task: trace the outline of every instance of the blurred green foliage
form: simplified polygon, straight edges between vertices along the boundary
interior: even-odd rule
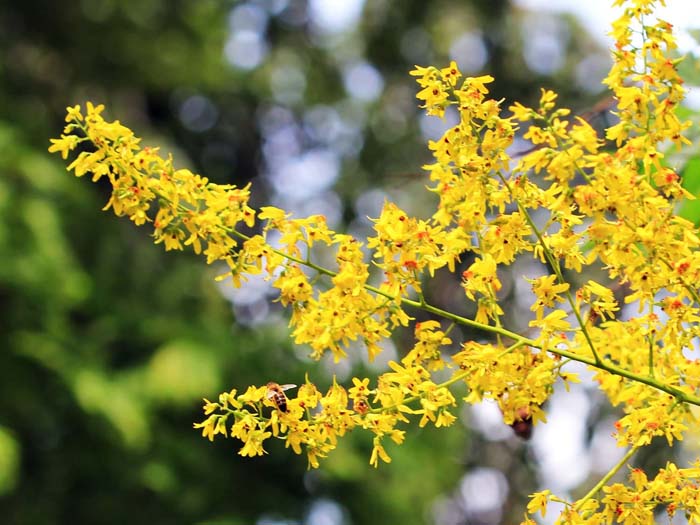
[[[689,107],[679,107],[679,117],[692,123],[691,127],[685,133],[691,144],[683,150],[681,154],[673,154],[665,161],[680,173],[684,188],[690,193],[696,196],[700,195],[700,114],[697,107]],[[696,90],[700,83],[700,57],[696,53],[691,52],[684,55],[678,66],[678,70],[691,92]],[[679,211],[681,216],[691,221],[696,225],[700,225],[700,200],[685,200]],[[690,30],[689,35],[700,45],[700,30]]]
[[[389,451],[395,461],[376,472],[367,466],[371,444],[353,436],[315,472],[280,443],[261,459],[243,460],[230,442],[206,443],[190,426],[201,418],[201,398],[225,389],[274,380],[302,383],[305,370],[329,383],[335,370],[326,363],[313,366],[288,341],[284,319],[274,302],[266,321],[253,326],[237,323],[231,306],[212,280],[217,271],[190,254],[165,253],[140,230],[99,211],[106,201],[106,189],[66,175],[63,163],[47,155],[48,138],[60,133],[65,106],[90,100],[107,104],[109,112],[165,151],[173,151],[180,165],[187,165],[219,182],[242,184],[252,179],[257,202],[280,198],[265,172],[270,170],[269,149],[275,144],[264,124],[281,113],[302,151],[339,148],[338,215],[349,227],[363,215],[356,200],[377,188],[418,211],[425,204],[411,194],[423,181],[409,177],[429,158],[408,71],[417,63],[446,64],[452,53],[471,60],[454,42],[470,43],[485,54],[473,71],[496,76],[494,97],[532,101],[543,83],[561,94],[563,104],[582,110],[596,98],[595,88],[573,81],[580,63],[606,54],[573,20],[539,16],[516,9],[508,1],[367,2],[356,24],[340,32],[325,31],[312,16],[314,7],[301,0],[264,0],[234,3],[210,0],[85,0],[58,4],[44,0],[0,4],[0,298],[0,329],[4,343],[0,358],[0,514],[3,524],[307,523],[432,523],[435,502],[451,499],[461,475],[477,462],[501,469],[512,482],[508,508],[515,512],[536,485],[527,462],[504,463],[503,456],[520,447],[516,439],[492,443],[460,424],[449,430],[411,429],[406,444]],[[526,67],[524,46],[531,35],[545,31],[543,20],[550,24],[561,61],[556,69],[543,73]],[[314,110],[338,115],[346,130],[335,145],[308,131]],[[264,55],[255,67],[236,67],[236,45],[257,38]],[[359,97],[353,94],[352,71],[379,74],[380,91]],[[462,302],[445,277],[443,286],[430,291],[433,301],[459,312]],[[411,341],[396,340],[399,353]],[[187,113],[193,103],[202,111]]]

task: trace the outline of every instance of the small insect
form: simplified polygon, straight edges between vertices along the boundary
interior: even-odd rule
[[[515,434],[519,437],[524,440],[528,440],[531,438],[533,429],[533,423],[531,418],[528,418],[514,422],[511,426]]]
[[[534,424],[529,409],[525,408],[518,409],[518,417],[515,422],[510,425],[516,435],[524,440],[528,440],[531,438]]]
[[[269,382],[267,385],[268,392],[267,390],[266,398],[271,400],[281,412],[288,412],[287,402],[287,398],[283,391],[285,391],[296,387],[298,385],[292,384],[288,384],[280,385],[274,382]]]

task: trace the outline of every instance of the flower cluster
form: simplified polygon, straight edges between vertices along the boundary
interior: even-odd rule
[[[555,523],[562,524],[603,524],[616,523],[627,525],[658,522],[660,513],[665,514],[670,521],[680,511],[684,514],[686,522],[690,524],[700,523],[700,462],[695,462],[691,467],[682,469],[670,464],[660,470],[653,479],[649,479],[642,469],[630,469],[628,485],[617,483],[602,488],[604,496],[600,499],[587,497],[570,504],[555,496],[548,490],[534,494],[528,506],[528,513],[546,515],[547,501],[556,501],[568,505]],[[527,525],[533,525],[537,522],[527,516],[523,523]]]
[[[615,431],[619,444],[635,450],[661,435],[670,443],[681,439],[697,418],[688,405],[700,405],[700,360],[688,358],[700,334],[700,299],[696,285],[700,276],[700,239],[694,226],[674,213],[678,202],[689,196],[675,170],[663,164],[663,144],[684,145],[687,123],[679,120],[675,111],[685,92],[672,53],[676,45],[668,22],[651,23],[653,0],[631,0],[614,26],[613,66],[605,81],[615,98],[619,120],[605,135],[616,147],[611,151],[587,121],[558,106],[556,93],[543,89],[536,108],[514,103],[505,117],[502,102],[488,98],[491,76],[463,77],[454,62],[445,68],[418,67],[412,72],[421,88],[417,96],[430,116],[454,110],[459,122],[429,145],[434,160],[425,166],[438,206],[427,219],[414,218],[392,203],[386,202],[366,243],[330,229],[321,215],[295,219],[276,207],[249,208],[249,188],[215,185],[144,146],[122,123],[103,120],[101,106],[69,107],[64,134],[49,147],[63,156],[85,146],[69,167],[78,177],[91,172],[94,181],[106,176],[114,189],[106,207],[140,225],[152,223],[155,242],[169,250],[189,247],[212,262],[226,263],[234,286],[241,286],[249,274],[263,274],[279,292],[279,301],[289,309],[293,341],[309,346],[315,359],[330,351],[336,360],[344,358],[351,342],[362,341],[371,359],[381,351],[381,343],[397,329],[411,325],[410,309],[421,309],[434,317],[494,334],[494,342],[468,341],[449,358],[443,348],[452,343],[437,319],[415,324],[415,346],[374,380],[354,377],[348,389],[334,382],[324,395],[308,378],[293,397],[275,383],[222,393],[216,402],[205,402],[205,420],[195,425],[209,440],[220,434],[242,441],[241,455],[262,455],[266,439],[279,438],[314,467],[335,447],[338,439],[356,428],[371,432],[374,446],[369,463],[389,462],[386,442],[402,443],[407,422],[443,427],[454,423],[457,400],[450,386],[467,385],[466,404],[489,398],[499,403],[505,424],[545,421],[542,407],[557,385],[579,380],[565,365],[573,360],[590,366],[601,391],[624,412]],[[682,506],[693,523],[697,523],[697,466],[683,470],[671,464],[651,481],[635,469],[632,487],[600,484],[585,498],[566,507],[560,523],[649,522],[656,506],[665,505],[670,515]],[[543,274],[528,279],[532,292],[532,338],[508,330],[500,304],[501,270],[523,256],[542,262]],[[453,271],[464,260],[470,261],[460,276],[465,299],[477,305],[473,320],[426,303],[422,290],[438,268]],[[576,285],[565,278],[565,272],[579,272],[593,267],[603,278]],[[516,160],[509,150],[517,133],[534,146]],[[535,494],[528,510],[544,514],[550,494]],[[321,250],[334,254],[333,268],[319,265],[315,256]],[[381,284],[372,286],[366,251],[381,274]],[[602,489],[606,494],[600,502],[593,497]]]
[[[250,193],[247,187],[240,189],[233,186],[214,184],[186,169],[174,169],[171,158],[163,159],[156,148],[141,148],[132,131],[116,121],[108,122],[101,116],[105,106],[88,103],[85,117],[79,106],[69,108],[62,138],[51,140],[50,152],[60,152],[64,158],[81,143],[88,142],[94,147],[94,151],[81,151],[68,168],[79,177],[91,172],[93,183],[106,176],[113,188],[111,197],[104,209],[112,208],[117,216],[127,216],[137,225],[153,222],[155,242],[164,244],[166,250],[181,249],[190,245],[195,252],[206,255],[208,264],[214,261],[224,261],[233,269],[238,268],[234,250],[238,242],[229,234],[241,223],[252,226],[256,215],[248,205]],[[158,212],[149,216],[156,203]]]
[[[410,422],[410,416],[420,416],[419,423],[421,427],[431,423],[437,427],[450,426],[456,419],[449,409],[457,403],[448,386],[464,380],[468,374],[458,369],[447,382],[435,383],[431,372],[445,367],[439,349],[450,342],[435,320],[416,325],[416,346],[399,362],[389,362],[391,370],[378,376],[376,388],[370,388],[370,378],[352,378],[353,386],[347,390],[334,382],[325,394],[321,394],[315,385],[308,381],[300,387],[296,396],[287,397],[279,385],[273,383],[260,387],[250,386],[243,395],[234,390],[221,394],[217,402],[206,401],[204,410],[208,418],[194,427],[202,429],[203,435],[211,440],[218,434],[237,438],[245,443],[238,453],[247,457],[264,454],[263,442],[270,437],[281,438],[297,454],[306,453],[310,467],[319,467],[319,460],[336,447],[337,438],[358,427],[373,433],[374,448],[369,462],[376,467],[379,459],[389,463],[390,459],[382,440],[387,438],[396,443],[403,442],[405,431],[397,427]]]

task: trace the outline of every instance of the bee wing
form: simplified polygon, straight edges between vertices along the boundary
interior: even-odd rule
[[[284,391],[294,388],[298,385],[292,384],[287,384],[279,385],[273,383],[274,387],[269,387],[266,395],[266,399],[272,399],[276,394],[280,393],[280,394]]]

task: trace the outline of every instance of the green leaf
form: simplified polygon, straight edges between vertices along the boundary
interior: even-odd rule
[[[683,169],[682,174],[683,187],[690,193],[696,196],[700,194],[700,157],[692,157],[686,164]],[[679,211],[679,215],[691,221],[696,225],[700,224],[700,200],[684,200],[681,205]]]

